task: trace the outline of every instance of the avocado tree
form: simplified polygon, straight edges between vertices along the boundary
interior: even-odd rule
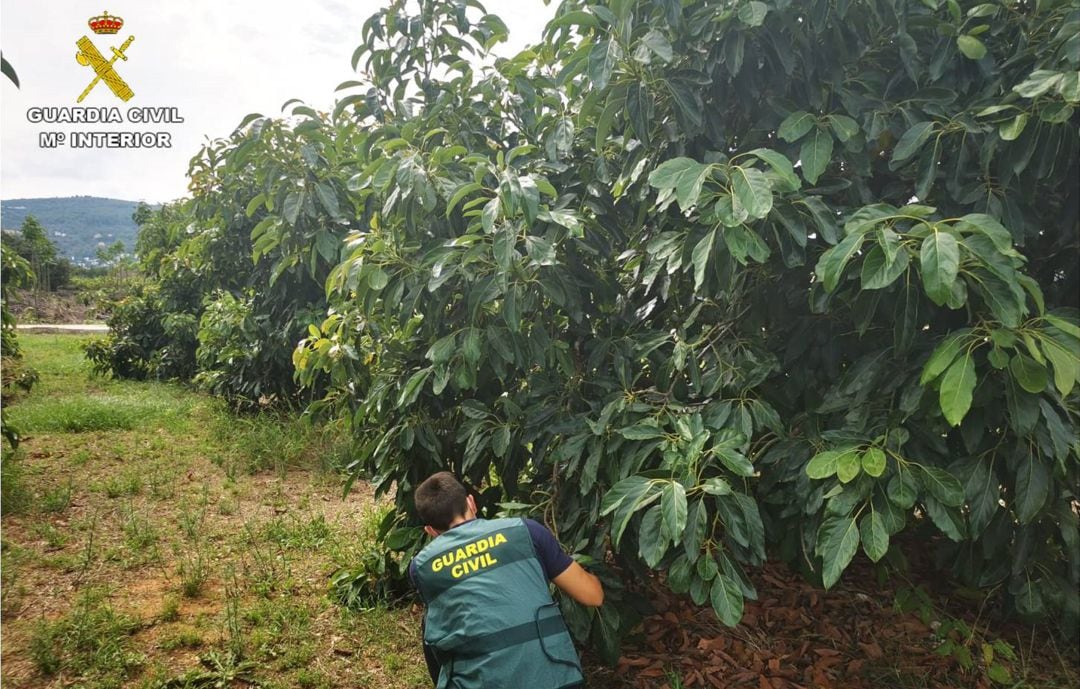
[[[329,390],[311,409],[349,418],[358,446],[355,473],[366,472],[411,516],[410,490],[431,472],[449,467],[478,489],[485,512],[542,514],[568,548],[601,564],[611,552],[623,572],[666,570],[666,583],[735,625],[754,590],[744,572],[774,552],[831,587],[860,549],[872,561],[898,557],[893,536],[917,530],[941,566],[969,585],[1002,586],[1011,612],[1077,620],[1080,571],[1076,382],[1080,372],[1080,328],[1077,324],[1077,102],[1080,98],[1080,11],[1071,2],[965,2],[928,0],[688,2],[661,0],[564,1],[539,44],[490,68],[473,67],[504,29],[474,1],[422,0],[418,15],[397,1],[367,22],[353,62],[361,77],[342,86],[340,135],[354,142],[357,172],[348,180],[359,225],[326,283],[331,310],[294,353],[301,380]],[[633,615],[618,595],[596,616],[565,606],[574,631],[611,650]],[[422,543],[415,520],[385,527],[387,546],[410,554]]]

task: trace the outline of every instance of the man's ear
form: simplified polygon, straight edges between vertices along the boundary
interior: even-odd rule
[[[471,512],[471,518],[477,518],[478,512],[474,497],[471,494],[466,496],[467,512],[466,517],[470,517],[469,516],[468,512]]]
[[[441,533],[433,527],[429,525],[425,525],[423,528],[426,533],[433,538],[438,536]]]

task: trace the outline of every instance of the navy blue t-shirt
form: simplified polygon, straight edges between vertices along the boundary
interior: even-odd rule
[[[537,557],[541,565],[546,578],[550,581],[565,571],[573,561],[562,549],[549,529],[543,525],[531,519],[525,519]],[[415,588],[416,586],[415,559],[409,564],[409,578]],[[461,522],[462,525],[470,522]]]

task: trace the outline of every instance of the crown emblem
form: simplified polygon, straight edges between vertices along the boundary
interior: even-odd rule
[[[92,31],[98,34],[116,34],[124,24],[123,19],[117,16],[111,15],[106,11],[102,15],[93,17],[88,20],[88,24]]]

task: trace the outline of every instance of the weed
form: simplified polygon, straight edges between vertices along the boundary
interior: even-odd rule
[[[89,569],[95,559],[95,541],[98,519],[98,515],[95,513],[90,521],[86,543],[78,560],[77,566],[80,573],[80,579]]]
[[[159,647],[163,650],[170,651],[180,649],[195,649],[199,648],[203,645],[204,641],[198,631],[190,628],[185,628],[167,636],[163,637],[159,643]]]
[[[239,502],[234,498],[224,496],[218,500],[218,512],[223,516],[229,516],[235,514],[239,507]]]
[[[332,686],[332,682],[329,677],[322,673],[314,670],[306,669],[302,669],[297,672],[295,679],[297,686],[303,689],[328,689]]]
[[[51,522],[37,522],[30,527],[33,534],[45,542],[48,549],[55,550],[63,548],[67,543],[69,539],[67,534],[59,530]]]
[[[183,550],[179,554],[177,569],[181,582],[181,591],[185,597],[192,598],[198,596],[210,573],[208,558],[201,543],[196,542],[192,548]]]
[[[76,676],[82,676],[88,681],[82,686],[116,686],[123,682],[131,672],[143,663],[143,656],[131,650],[130,636],[139,626],[138,621],[113,609],[100,589],[87,589],[69,613],[56,621],[39,623],[30,640],[30,654],[35,667],[44,675],[54,675],[61,671]]]
[[[70,507],[73,488],[70,478],[67,483],[52,490],[46,492],[42,495],[40,505],[40,510],[45,513],[63,513]]]
[[[75,468],[81,467],[87,464],[91,458],[91,452],[85,449],[80,449],[71,457],[71,466]]]
[[[5,515],[25,512],[32,502],[32,497],[25,484],[25,473],[21,462],[16,452],[4,450],[0,463],[0,514]]]
[[[327,540],[331,537],[332,532],[323,515],[319,514],[305,521],[293,516],[288,519],[277,517],[267,523],[264,530],[266,538],[282,547],[311,550],[319,548]]]
[[[278,666],[283,670],[302,668],[308,665],[316,655],[314,647],[310,644],[303,643],[295,644],[288,645]]]
[[[26,588],[18,581],[19,573],[23,565],[24,551],[10,546],[5,541],[0,552],[0,612],[5,617],[9,618],[19,612],[22,608],[23,599],[26,593]]]
[[[177,477],[175,473],[164,468],[159,465],[149,472],[148,479],[149,493],[151,497],[157,500],[165,500],[174,498],[176,494],[176,487]]]
[[[200,663],[208,669],[204,671],[191,671],[181,676],[164,682],[159,685],[162,689],[205,689],[236,686],[240,684],[260,685],[252,674],[258,667],[256,663],[242,659],[227,653],[221,653],[212,650],[200,657]]]
[[[179,619],[180,613],[180,600],[175,596],[171,595],[164,598],[162,605],[162,610],[158,618],[163,622],[173,622]]]
[[[241,658],[244,653],[243,629],[240,623],[240,612],[239,608],[241,593],[234,568],[230,565],[227,570],[225,580],[225,615],[224,619],[225,633],[229,654],[235,658]]]
[[[122,512],[124,539],[125,545],[132,554],[141,554],[148,550],[153,551],[149,554],[153,557],[157,555],[156,548],[159,538],[157,530],[151,521],[144,515],[137,511],[132,506],[126,505]]]
[[[177,519],[180,529],[186,540],[193,542],[199,539],[205,519],[206,512],[205,507],[201,507],[194,509],[185,504],[181,509]]]
[[[245,574],[250,581],[253,589],[260,595],[268,598],[273,592],[287,589],[291,587],[291,567],[286,553],[279,547],[276,552],[272,547],[264,546],[262,540],[257,537],[249,522],[244,526],[247,537],[249,559],[245,559]]]
[[[132,467],[115,475],[110,477],[101,485],[101,489],[107,497],[114,499],[123,496],[133,496],[139,494],[142,489],[142,478],[138,471]]]

